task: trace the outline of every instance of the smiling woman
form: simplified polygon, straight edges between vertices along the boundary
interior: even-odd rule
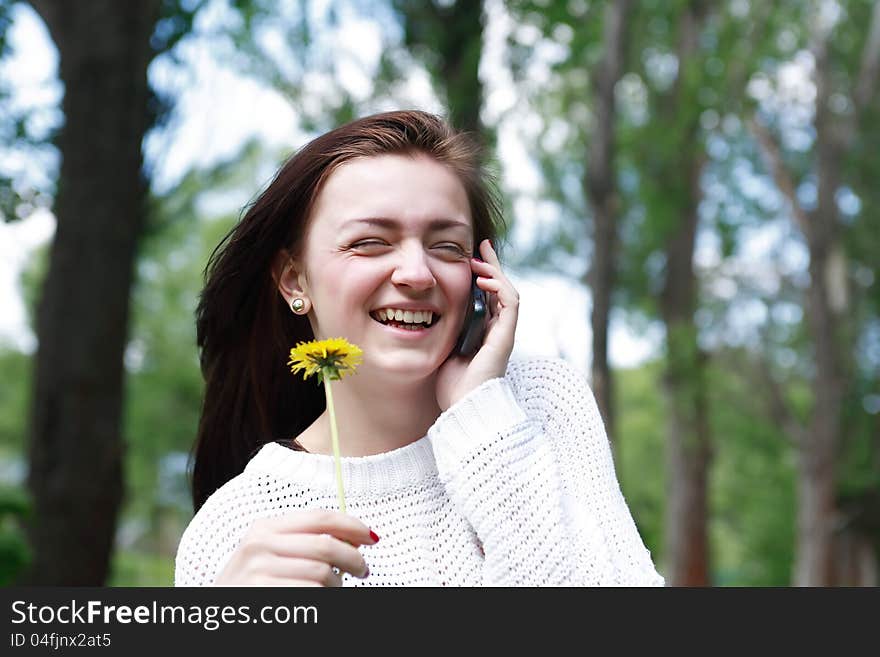
[[[312,311],[307,314],[314,336],[343,335],[364,349],[364,363],[359,372],[358,402],[346,416],[354,430],[347,432],[350,454],[359,455],[387,451],[412,441],[411,431],[426,431],[438,414],[427,380],[433,377],[450,352],[462,323],[473,274],[469,263],[476,239],[467,195],[457,176],[446,165],[424,154],[386,154],[354,158],[337,167],[316,198],[306,229],[306,238],[298,255],[287,253],[278,278],[278,290],[289,305],[296,297],[307,301]],[[379,399],[365,405],[364,391],[393,392],[406,412],[394,412],[402,432],[375,436],[375,410],[383,406]],[[431,314],[434,322],[418,331],[411,327],[414,312]],[[305,436],[308,441],[324,435],[320,429]],[[375,321],[383,309],[387,318]],[[353,386],[341,391],[341,396],[351,392]],[[417,394],[412,404],[405,402]]]
[[[175,584],[388,585],[662,585],[621,494],[601,420],[583,377],[560,360],[511,361],[520,297],[505,274],[492,242],[500,219],[499,206],[473,141],[434,116],[413,110],[367,116],[317,138],[292,157],[212,256],[196,317],[206,391],[192,474],[195,516],[181,539],[176,562]],[[349,339],[364,351],[357,375],[333,383],[348,513],[335,512],[335,484],[328,415],[321,390],[313,382],[290,376],[283,363],[293,343],[335,337]],[[481,323],[476,353],[465,356],[459,346],[472,321]],[[474,310],[485,297],[488,317]]]

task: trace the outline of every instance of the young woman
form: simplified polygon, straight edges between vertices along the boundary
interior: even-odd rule
[[[213,254],[197,314],[198,341],[206,389],[193,470],[194,517],[181,539],[176,560],[175,585],[454,585],[663,585],[620,492],[600,415],[583,377],[559,359],[510,362],[518,313],[518,294],[504,274],[493,244],[501,212],[474,143],[436,117],[416,110],[367,116],[317,138],[294,155]],[[322,386],[291,374],[286,364],[290,348],[300,341],[342,337],[362,348],[364,360],[355,373],[333,383],[348,513],[338,512],[328,416]],[[487,295],[489,318],[481,344],[473,356],[461,356],[455,346],[463,330],[474,281]]]

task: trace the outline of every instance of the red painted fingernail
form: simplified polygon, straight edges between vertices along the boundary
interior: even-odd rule
[[[370,530],[370,535],[374,542],[378,542],[379,541],[379,537],[374,531]]]

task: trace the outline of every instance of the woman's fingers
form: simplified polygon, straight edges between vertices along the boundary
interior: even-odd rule
[[[500,267],[500,262],[490,240],[484,238],[479,247],[480,252],[484,260],[497,267]]]
[[[497,337],[501,340],[497,342],[493,334],[493,341],[497,344],[512,348],[518,314],[519,295],[515,288],[503,272],[496,254],[489,241],[485,239],[480,245],[480,251],[486,261],[472,260],[472,270],[477,276],[477,285],[487,293],[487,302],[490,318],[489,328],[501,323]]]
[[[357,546],[375,544],[378,538],[366,525],[356,518],[336,511],[320,510],[309,510],[255,520],[214,583],[222,585],[283,583],[289,585],[302,585],[306,582],[319,586],[340,586],[342,582],[341,571],[359,578],[367,577],[369,570]]]
[[[302,533],[329,534],[352,545],[372,545],[376,543],[375,534],[362,522],[353,516],[336,511],[315,509],[292,514],[258,520],[254,524],[255,529],[262,528],[271,532],[286,533]]]
[[[333,567],[362,579],[368,575],[367,565],[363,557],[355,547],[328,534],[304,534],[275,534],[263,544],[269,552],[276,557],[281,557],[281,561],[289,560],[292,564],[303,560],[311,563],[310,577],[323,581]],[[302,568],[301,564],[292,567],[291,576],[298,576],[296,568]]]
[[[339,571],[329,564],[321,561],[299,558],[276,559],[266,576],[267,580],[276,580],[282,582],[309,582],[313,585],[328,587],[342,587],[342,577]],[[299,584],[286,584],[290,585],[301,585]]]
[[[519,294],[505,274],[497,257],[488,240],[484,240],[479,247],[485,261],[471,259],[472,269],[479,279],[492,283],[491,286],[481,285],[482,288],[495,293],[502,304],[506,306],[514,306],[518,304]]]

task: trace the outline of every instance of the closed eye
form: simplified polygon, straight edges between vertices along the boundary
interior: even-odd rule
[[[451,243],[443,243],[435,246],[435,248],[439,248],[451,251],[459,255],[463,256],[467,255],[467,251],[459,245]]]
[[[388,246],[388,243],[378,240],[363,240],[358,242],[357,242],[350,245],[350,248],[356,248],[377,247]]]
[[[350,245],[349,248],[358,249],[366,249],[387,247],[391,246],[387,242],[375,239],[361,240]],[[469,256],[468,251],[456,243],[442,243],[434,246],[435,249],[441,249],[457,256]]]

